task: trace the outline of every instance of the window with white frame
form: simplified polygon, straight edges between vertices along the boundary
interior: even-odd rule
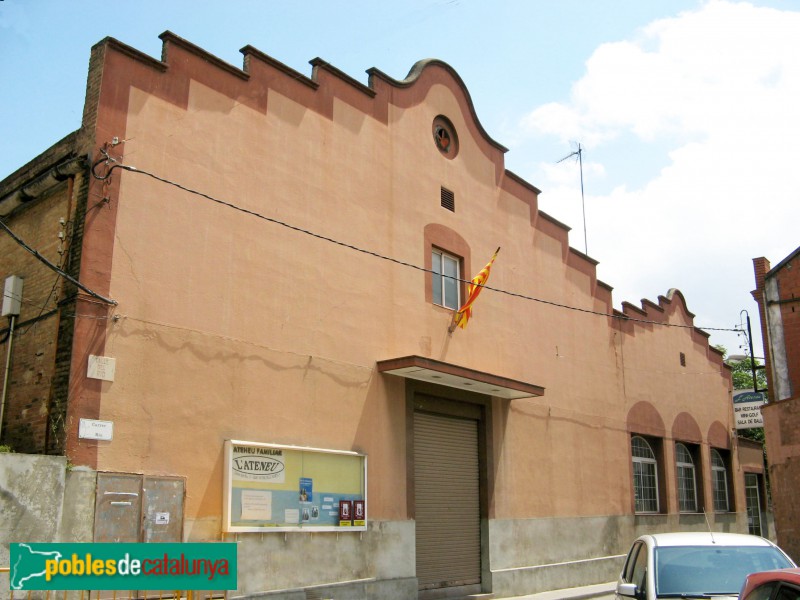
[[[711,448],[711,465],[713,493],[713,503],[715,512],[728,512],[730,509],[728,491],[728,476],[726,462],[718,450]]]
[[[678,504],[680,512],[697,512],[697,495],[694,460],[691,453],[684,443],[676,443],[676,450],[677,481],[678,495]]]
[[[460,259],[453,255],[448,254],[438,249],[434,248],[432,252],[432,283],[433,303],[456,311],[460,306],[459,292],[460,288]]]
[[[633,483],[635,499],[635,513],[659,513],[658,468],[656,457],[649,443],[642,436],[633,436],[631,441],[633,468]]]

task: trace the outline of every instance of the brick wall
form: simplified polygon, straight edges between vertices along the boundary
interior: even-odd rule
[[[781,303],[781,316],[783,324],[785,350],[791,388],[791,397],[797,397],[800,393],[800,255],[793,260],[784,263],[774,276],[778,282],[779,295]]]
[[[770,271],[770,263],[763,258],[753,260],[757,289],[752,294],[759,304],[764,344],[765,356],[770,357],[765,318],[764,294],[766,274],[777,281],[784,347],[776,348],[776,352],[785,351],[788,375],[791,389],[790,398],[780,401],[774,401],[762,408],[765,424],[765,434],[776,529],[778,542],[796,561],[800,559],[800,512],[797,501],[797,491],[800,487],[800,378],[800,253],[795,252]],[[771,389],[775,387],[771,366],[768,360],[768,384]]]
[[[759,307],[759,317],[760,329],[762,333],[762,355],[765,359],[765,371],[767,379],[767,388],[771,387],[772,377],[772,368],[768,343],[766,317],[763,301],[765,292],[765,275],[770,269],[770,263],[766,258],[760,257],[753,260],[756,288],[751,294]],[[754,348],[754,353],[758,355],[758,350]]]
[[[800,487],[800,459],[796,451],[800,444],[800,397],[764,406],[762,410],[765,421],[765,430],[771,490],[778,544],[791,555],[796,561],[800,561],[800,513],[797,502],[797,491]]]
[[[20,246],[7,234],[0,238],[0,280],[12,274],[23,278],[23,300],[13,338],[0,345],[3,360],[0,364],[0,378],[5,376],[5,362],[10,342],[12,342],[11,363],[0,442],[11,446],[18,453],[46,453],[52,433],[50,414],[55,395],[65,393],[67,385],[55,375],[69,365],[71,346],[65,348],[65,340],[59,338],[59,330],[70,329],[75,305],[64,298],[74,293],[61,277]],[[80,245],[74,230],[74,179],[70,178],[5,218],[5,222],[14,233],[54,264],[69,268],[73,258],[69,248]],[[8,332],[9,324],[8,320],[0,325],[0,340]]]
[[[24,302],[13,342],[12,362],[0,443],[10,445],[16,452],[31,453],[65,454],[65,426],[69,389],[73,336],[75,325],[77,289],[14,242],[9,236],[0,234],[0,278],[15,274],[24,278]],[[30,246],[75,278],[79,279],[84,220],[86,216],[91,178],[87,165],[87,170],[66,180],[4,218],[4,222]],[[66,160],[95,154],[94,138],[96,115],[102,81],[105,44],[99,43],[92,49],[81,128],[67,136],[0,182],[0,200]],[[0,377],[4,376],[7,344],[0,343]],[[0,321],[0,340],[8,330],[8,323]],[[60,231],[66,235],[63,241],[57,236]]]
[[[64,280],[64,290],[60,308],[64,317],[59,320],[57,336],[56,357],[53,375],[49,415],[47,447],[44,449],[47,454],[65,454],[66,446],[65,434],[73,345],[73,337],[75,326],[75,315],[77,311],[77,287]],[[88,174],[76,177],[73,190],[74,201],[73,218],[75,224],[70,242],[68,260],[63,269],[75,279],[79,281],[83,232],[87,207],[88,191],[90,179]]]
[[[770,359],[771,355],[767,334],[765,296],[765,282],[768,272],[770,278],[777,282],[781,320],[784,338],[784,348],[775,351],[785,350],[787,366],[791,389],[789,396],[794,397],[800,395],[800,251],[796,251],[770,271],[770,262],[764,258],[753,259],[756,287],[752,294],[759,306],[760,319],[769,387],[774,388],[774,376]]]

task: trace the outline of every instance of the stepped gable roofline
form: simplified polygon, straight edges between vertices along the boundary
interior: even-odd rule
[[[638,315],[646,316],[648,320],[659,322],[666,322],[668,314],[674,312],[674,310],[680,306],[688,318],[687,325],[693,321],[695,315],[688,310],[684,296],[677,288],[672,288],[667,292],[666,296],[662,295],[658,296],[658,304],[646,298],[641,300],[641,308],[627,301],[622,302],[623,309],[622,314],[629,317],[629,312],[634,312]],[[681,303],[673,306],[673,301],[677,299]],[[667,312],[667,308],[673,309]]]
[[[312,66],[312,79],[316,82],[318,77],[317,73],[321,70],[327,71],[356,89],[371,97],[376,97],[376,91],[371,87],[366,86],[321,58],[317,57],[309,61]]]
[[[722,361],[725,355],[725,351],[722,350],[714,346],[709,346],[710,350],[718,355],[720,360]],[[723,362],[723,364],[729,371],[733,369],[732,368],[731,365],[727,364],[728,363]],[[702,330],[698,330],[704,333]]]
[[[586,254],[572,247],[569,247],[569,251],[573,254],[589,263],[594,266],[596,266],[600,263]]]
[[[448,72],[462,90],[468,105],[472,119],[481,134],[488,143],[496,149],[504,153],[508,151],[506,147],[494,140],[485,130],[479,120],[470,94],[463,80],[453,68],[442,60],[429,58],[418,61],[414,64],[405,79],[398,81],[374,67],[367,70],[369,77],[369,87],[374,89],[375,78],[379,79],[396,88],[405,88],[409,87],[418,81],[426,69],[433,67],[438,67]]]
[[[632,319],[634,325],[638,325],[637,320],[651,321],[655,323],[667,323],[670,316],[680,309],[685,316],[685,325],[690,327],[696,342],[701,343],[700,339],[712,353],[714,362],[718,362],[722,366],[722,352],[708,345],[709,333],[693,324],[695,314],[688,310],[685,298],[680,290],[672,287],[665,295],[659,295],[657,304],[647,299],[642,299],[640,308],[627,301],[622,301],[622,311],[615,310],[614,314],[624,321],[626,317]]]
[[[369,78],[366,86],[319,57],[309,61],[312,66],[311,78],[302,74],[250,45],[245,46],[239,50],[244,55],[243,68],[236,67],[189,41],[168,30],[158,36],[163,41],[160,61],[112,37],[107,37],[93,46],[93,50],[101,46],[105,46],[161,73],[170,71],[169,56],[170,47],[175,46],[245,83],[251,81],[250,60],[255,59],[284,74],[290,79],[317,91],[324,82],[320,82],[321,73],[329,74],[336,80],[361,93],[365,99],[377,99],[379,91],[376,87],[377,80],[395,89],[407,89],[417,83],[428,69],[440,69],[447,73],[461,90],[471,121],[477,132],[487,145],[502,155],[509,150],[488,134],[478,118],[471,96],[464,82],[456,70],[442,60],[429,58],[417,61],[403,80],[397,80],[374,67],[367,70]],[[386,118],[384,105],[387,99],[383,98],[370,109],[366,104],[360,106],[365,113],[381,120]],[[512,172],[502,169],[508,178],[536,195],[542,193],[539,189]],[[313,102],[308,107],[319,111],[320,107]],[[259,102],[251,97],[250,102]]]
[[[629,302],[623,302],[622,317],[641,318],[630,313],[634,312],[645,317],[649,321],[654,321],[658,323],[666,323],[670,314],[674,314],[680,308],[685,316],[684,322],[688,326],[693,326],[695,314],[686,307],[686,299],[678,288],[670,288],[666,296],[658,296],[658,304],[650,300],[642,299],[642,308],[638,308]],[[698,335],[707,341],[711,334],[697,327],[692,327],[693,334]],[[722,353],[715,348],[708,347],[718,354],[721,361]]]
[[[622,301],[622,312],[623,316],[632,316],[628,314],[633,312],[637,313],[636,318],[640,316],[647,316],[646,311],[642,309],[627,301]]]
[[[156,59],[151,56],[128,45],[112,37],[106,37],[101,40],[92,46],[92,50],[105,46],[113,49],[118,52],[146,65],[163,72],[167,70],[168,66],[166,62],[161,60]],[[162,44],[162,57],[164,54],[164,49]]]
[[[543,211],[539,210],[538,215],[566,232],[570,232],[572,228]]]
[[[645,298],[641,300],[642,307],[646,309],[644,310],[648,313],[651,309],[658,312],[656,314],[660,313],[664,313],[664,309],[663,306],[656,304],[652,301]],[[661,295],[659,298],[663,298]]]
[[[333,117],[333,99],[337,97],[368,116],[386,124],[389,118],[388,106],[410,107],[421,101],[431,85],[444,84],[455,93],[468,128],[484,153],[496,165],[496,184],[530,206],[531,224],[536,227],[539,214],[536,200],[541,191],[518,175],[504,168],[503,156],[508,149],[490,137],[478,119],[470,93],[459,74],[448,64],[438,59],[417,60],[404,80],[394,79],[376,68],[368,69],[369,85],[364,85],[321,58],[311,59],[312,71],[310,78],[249,45],[242,46],[243,62],[242,68],[232,65],[191,42],[168,30],[159,35],[162,45],[160,60],[111,37],[106,37],[92,47],[93,60],[104,61],[114,72],[124,65],[115,58],[128,59],[140,67],[103,80],[105,98],[120,104],[119,113],[125,113],[125,86],[134,86],[178,106],[184,106],[188,100],[189,81],[195,80],[257,111],[266,111],[269,100],[266,91],[271,89],[288,96],[309,109],[329,118]],[[570,229],[543,214],[549,232],[560,238]],[[103,124],[124,136],[124,123]],[[563,239],[565,260],[567,242]]]
[[[168,56],[170,44],[174,44],[196,55],[217,68],[230,73],[243,80],[247,80],[251,77],[248,71],[230,64],[191,42],[167,30],[158,36],[163,41],[161,61],[158,61],[143,53],[112,38],[107,38],[98,44],[109,43],[119,50],[135,59],[150,63],[154,67],[164,71],[168,68]],[[346,74],[326,61],[318,57],[309,61],[313,68],[311,78],[307,77],[250,45],[246,45],[239,50],[244,56],[244,62],[246,67],[248,57],[252,56],[270,65],[291,77],[315,89],[319,87],[316,76],[317,70],[324,70],[333,74],[338,78],[371,97],[376,95],[375,91]]]
[[[250,45],[247,45],[239,50],[244,55],[245,65],[245,71],[249,72],[248,66],[250,57],[252,57],[271,66],[277,70],[282,72],[291,78],[313,89],[317,89],[319,85],[317,81],[304,75],[272,57]]]
[[[195,54],[211,64],[244,80],[248,80],[250,76],[247,72],[226,62],[196,45],[183,38],[182,38],[167,30],[158,36],[162,41],[162,55],[161,62],[166,65],[168,61],[169,44],[175,44],[181,46],[183,49]]]
[[[367,87],[324,60],[318,57],[308,62],[313,66],[311,79],[289,67],[283,63],[250,45],[245,46],[239,50],[244,56],[244,69],[233,66],[189,41],[168,30],[158,36],[163,42],[161,63],[165,69],[168,64],[168,50],[170,42],[180,46],[184,49],[191,52],[217,67],[231,73],[244,80],[250,79],[250,75],[247,69],[248,57],[254,57],[268,64],[292,78],[305,84],[314,89],[318,89],[317,73],[320,69],[331,73],[360,91],[371,97],[375,97],[375,91]],[[127,47],[134,52],[139,52]]]
[[[515,173],[507,169],[506,168],[505,173],[510,179],[515,181],[524,187],[538,195],[542,193],[540,189],[530,183]]]
[[[491,138],[478,120],[471,97],[462,79],[454,69],[439,59],[427,59],[416,62],[404,80],[399,81],[374,68],[368,69],[369,80],[366,86],[323,59],[318,57],[309,61],[312,66],[312,74],[309,78],[250,45],[245,46],[239,50],[244,56],[244,68],[237,67],[221,59],[193,43],[168,30],[158,36],[163,41],[160,61],[112,37],[106,37],[92,47],[94,49],[105,45],[137,61],[162,72],[169,71],[169,50],[171,45],[175,45],[223,71],[227,72],[244,81],[250,80],[249,59],[255,58],[315,90],[319,88],[319,74],[323,72],[333,75],[336,79],[359,91],[369,98],[375,98],[378,93],[373,84],[376,78],[396,88],[408,88],[416,82],[427,68],[436,66],[443,69],[450,75],[462,90],[475,125],[487,143],[504,154],[508,149]],[[514,178],[537,193],[540,191],[515,175]]]

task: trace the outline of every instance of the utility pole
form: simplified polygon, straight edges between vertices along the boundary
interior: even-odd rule
[[[748,311],[745,309],[740,312],[746,315],[746,321],[747,337],[750,356],[751,370],[752,375],[754,392],[758,393],[761,392],[766,393],[769,388],[760,389],[758,388],[757,375],[757,371],[760,370],[765,369],[765,365],[756,365],[753,348],[751,326],[750,318]]]

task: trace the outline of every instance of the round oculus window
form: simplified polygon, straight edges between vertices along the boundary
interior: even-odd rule
[[[432,129],[434,141],[439,151],[446,157],[451,159],[455,157],[458,151],[458,142],[455,130],[449,120],[442,116],[437,116],[433,122]]]

